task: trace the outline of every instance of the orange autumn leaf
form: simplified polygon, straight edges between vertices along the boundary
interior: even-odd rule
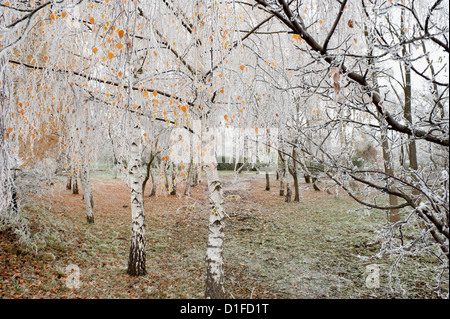
[[[116,46],[118,50],[119,48],[119,50],[123,48],[123,47],[122,43],[117,43]]]
[[[228,115],[224,115],[224,118],[227,122],[228,120]]]
[[[93,51],[94,54],[96,54],[98,50],[98,49],[94,47],[92,51]]]
[[[149,92],[145,91],[144,90],[143,95],[148,98],[148,93]]]
[[[7,130],[8,133],[10,134],[13,130],[10,126]]]
[[[90,17],[89,20],[91,24],[94,24],[94,20],[95,21],[93,17]]]
[[[118,34],[121,39],[124,35],[124,30],[119,30],[118,33]]]
[[[240,68],[240,70],[243,70],[244,69],[244,65],[241,65]]]
[[[156,92],[158,91],[153,91],[153,95],[156,97],[158,93]]]
[[[181,110],[184,112],[186,112],[187,108],[187,106],[183,105],[182,107],[181,105]]]
[[[295,39],[298,41],[302,40],[301,36],[297,34],[294,34],[293,37]]]
[[[115,56],[114,55],[112,52],[108,52],[108,58],[111,59]]]

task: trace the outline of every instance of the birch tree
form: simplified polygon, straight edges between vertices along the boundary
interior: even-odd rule
[[[336,126],[348,123],[367,136],[381,144],[389,139],[389,147],[385,146],[385,150],[393,152],[402,140],[405,146],[412,142],[448,150],[448,123],[443,123],[439,105],[448,105],[448,80],[447,63],[438,56],[448,56],[448,17],[448,3],[444,1],[416,2],[377,1],[354,3],[346,1],[328,1],[313,8],[306,3],[256,0],[256,5],[262,10],[275,17],[284,28],[301,42],[297,51],[307,57],[304,68],[298,68],[298,73],[317,72],[314,81],[298,86],[305,93],[312,89],[328,103],[328,121],[321,124],[328,132],[328,140]],[[400,210],[401,219],[383,228],[381,236],[385,244],[380,251],[397,257],[395,264],[405,255],[424,253],[416,246],[417,240],[425,240],[430,248],[438,255],[437,260],[441,265],[439,273],[445,272],[448,262],[448,204],[441,199],[448,198],[448,169],[444,166],[429,166],[425,164],[409,171],[393,169],[382,172],[375,167],[359,170],[350,166],[351,149],[333,153],[323,142],[310,139],[315,150],[324,155],[315,158],[319,165],[324,165],[324,174],[343,188],[354,199],[367,207],[388,210]],[[408,83],[425,83],[429,96],[435,96],[436,91],[440,91],[431,108],[416,110],[416,115],[405,112],[403,103],[396,103],[392,92],[385,85],[385,74],[391,74],[390,69],[393,61],[400,61],[410,69],[411,79]],[[361,184],[367,191],[384,193],[398,198],[398,204],[382,205],[375,194],[363,201],[350,186],[351,180]],[[394,227],[401,230],[411,226],[417,219],[426,225],[423,232],[419,231],[415,240],[406,241],[404,237],[398,243],[392,236]],[[367,55],[357,51],[363,41],[364,25],[368,25],[373,50]],[[405,46],[419,47],[423,42],[435,50],[423,54],[404,51]],[[311,157],[317,153],[300,139],[300,148]],[[368,114],[364,121],[358,121],[352,116],[355,112]],[[431,75],[430,66],[431,59],[435,70],[439,67],[440,74]],[[372,75],[377,74],[378,82],[371,82]],[[385,131],[381,139],[373,133]],[[436,288],[439,293],[439,274]],[[388,16],[392,17],[389,22],[384,19]],[[404,24],[408,19],[410,29]],[[393,16],[405,19],[394,20]]]

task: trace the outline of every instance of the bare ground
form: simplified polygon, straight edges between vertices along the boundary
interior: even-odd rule
[[[204,292],[208,209],[205,183],[191,189],[192,197],[176,196],[145,197],[147,250],[147,275],[138,279],[126,275],[131,220],[129,191],[125,179],[99,175],[93,178],[95,224],[87,224],[81,195],[74,195],[65,188],[65,181],[55,184],[50,195],[52,205],[45,208],[37,198],[36,204],[24,207],[31,231],[27,242],[19,242],[20,237],[9,230],[0,231],[0,298],[204,298]],[[435,294],[427,284],[431,282],[429,268],[433,261],[419,258],[407,259],[400,271],[404,291],[394,284],[394,291],[389,288],[390,259],[372,260],[380,269],[380,288],[366,288],[366,266],[370,263],[361,261],[356,255],[370,256],[379,250],[379,244],[370,242],[374,237],[374,229],[385,222],[386,216],[382,213],[361,216],[348,211],[357,207],[356,203],[342,193],[337,197],[324,191],[316,192],[308,184],[302,184],[301,202],[286,203],[279,195],[279,184],[272,175],[271,191],[265,191],[265,176],[247,173],[234,179],[232,174],[222,174],[227,215],[224,253],[226,298],[436,298]],[[72,264],[80,268],[80,288],[67,288],[67,267]]]

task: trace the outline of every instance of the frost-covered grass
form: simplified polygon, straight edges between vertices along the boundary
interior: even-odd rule
[[[208,206],[204,182],[192,189],[192,197],[161,196],[157,198],[145,197],[148,276],[137,278],[129,277],[126,273],[131,223],[129,190],[124,179],[93,175],[95,224],[87,224],[81,195],[74,195],[65,189],[64,181],[55,185],[52,205],[43,209],[40,205],[24,207],[31,236],[28,249],[10,229],[0,232],[0,296],[10,298],[204,298]],[[433,284],[434,275],[430,271],[436,264],[430,256],[404,258],[399,266],[399,277],[404,292],[395,284],[389,288],[389,273],[392,262],[388,257],[364,261],[356,256],[370,257],[378,252],[381,243],[373,242],[375,231],[387,220],[384,211],[367,215],[350,212],[359,206],[342,192],[338,198],[326,192],[316,192],[303,184],[301,203],[286,203],[278,196],[279,188],[272,175],[272,189],[266,192],[264,174],[242,174],[233,185],[233,173],[221,173],[224,183],[225,207],[229,216],[226,220],[224,251],[226,297],[232,298],[437,298],[427,284]],[[68,288],[66,284],[70,275],[66,272],[68,265],[78,265],[80,272],[80,288]],[[380,272],[379,288],[366,287],[367,271],[369,265],[377,265]]]

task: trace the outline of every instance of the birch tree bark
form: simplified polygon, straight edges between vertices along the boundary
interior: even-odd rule
[[[224,285],[223,256],[224,224],[224,216],[225,212],[223,206],[223,196],[222,185],[218,176],[217,165],[205,165],[204,168],[208,185],[210,209],[208,241],[206,254],[207,272],[205,297],[213,299],[223,299],[225,294]]]
[[[12,173],[14,168],[12,159],[13,155],[10,142],[8,139],[10,138],[10,132],[8,132],[7,121],[10,117],[11,112],[10,107],[9,85],[7,73],[7,68],[8,54],[3,54],[0,58],[0,134],[0,208],[1,217],[11,203],[12,193],[12,181],[13,183]],[[0,26],[4,25],[4,20],[0,18]]]
[[[296,150],[293,147],[292,156],[292,168],[289,164],[287,165],[290,173],[292,175],[294,183],[294,201],[299,202],[300,200],[299,183],[298,178],[297,159],[298,159]]]
[[[78,181],[77,173],[74,167],[72,170],[73,179],[72,186],[72,192],[73,194],[77,194],[79,193],[78,188],[78,183],[77,179]]]
[[[83,197],[85,202],[87,222],[90,223],[94,223],[93,208],[93,199],[92,188],[90,180],[89,158],[87,152],[87,147],[83,141],[81,146],[82,150],[81,167],[80,174],[80,178],[82,185]]]
[[[67,180],[66,187],[67,190],[71,190],[72,188],[72,175],[71,170],[73,169],[69,168],[69,172]]]
[[[127,273],[132,276],[141,276],[146,274],[146,254],[145,249],[146,245],[145,238],[145,217],[144,213],[143,200],[141,174],[141,126],[137,117],[132,117],[133,126],[132,131],[132,137],[130,153],[129,174],[129,179],[131,194],[132,233],[129,253],[129,257]]]
[[[186,196],[190,196],[191,194],[191,189],[190,191],[191,186],[191,182],[193,173],[192,172],[193,168],[193,164],[192,155],[190,161],[188,168],[186,179],[184,194]],[[191,155],[192,153],[192,145],[191,147]]]
[[[135,38],[130,36],[132,34],[127,34],[126,47],[126,56],[125,69],[127,76],[128,87],[126,91],[127,97],[127,110],[133,108],[136,112],[127,112],[130,116],[130,123],[132,126],[131,132],[130,161],[128,165],[128,169],[131,200],[132,230],[127,273],[132,276],[142,276],[147,274],[146,267],[146,259],[145,220],[143,196],[141,162],[142,146],[142,132],[139,114],[143,111],[141,105],[134,103],[132,86],[133,74],[132,56],[135,49],[133,45]],[[133,34],[136,34],[136,18],[137,10],[136,3],[132,4],[128,3],[127,21],[128,29],[133,30]]]

